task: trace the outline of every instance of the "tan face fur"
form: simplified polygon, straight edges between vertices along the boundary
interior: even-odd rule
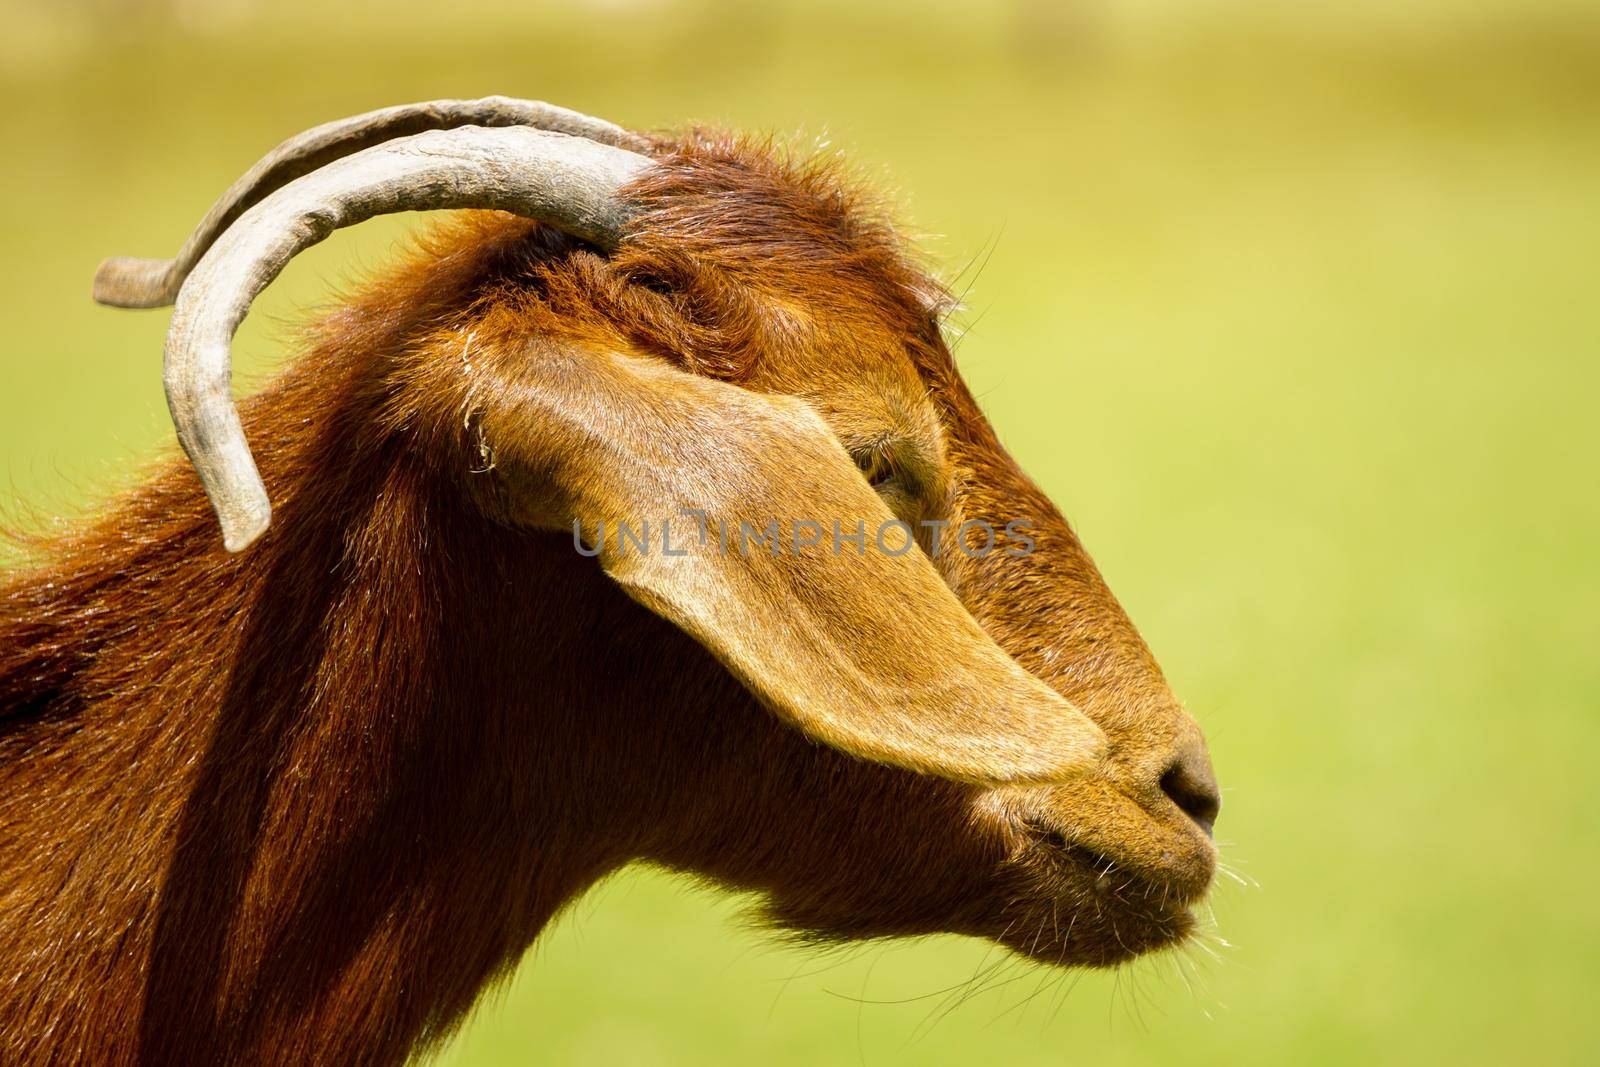
[[[930,527],[938,523],[942,536],[933,560],[945,582],[1003,649],[1101,726],[1110,738],[1109,753],[1094,771],[1050,787],[1003,787],[971,792],[968,809],[977,834],[992,834],[1005,843],[1004,861],[1026,895],[1008,914],[1002,939],[1018,950],[1051,962],[1109,963],[1183,937],[1193,925],[1188,910],[1208,889],[1216,861],[1209,833],[1220,803],[1201,730],[1172,695],[1156,664],[1059,513],[1009,459],[960,381],[932,316],[907,342],[905,327],[878,323],[859,309],[818,309],[813,315],[787,308],[773,316],[783,322],[783,357],[758,366],[740,383],[754,391],[800,396],[816,410],[893,514],[918,529],[920,550],[931,553]],[[1000,550],[976,559],[958,549],[957,532],[968,519],[987,519],[995,529],[1020,518],[1036,544],[1030,556],[1013,559]],[[916,631],[915,618],[898,621]]]
[[[835,841],[857,864],[962,886],[950,868],[974,863],[986,871],[963,899],[867,904],[788,869],[730,874],[697,857],[666,860],[771,893],[778,919],[829,937],[959,928],[1052,962],[1111,963],[1184,937],[1215,869],[1209,832],[1219,801],[1203,738],[1061,515],[1005,453],[957,373],[925,296],[938,287],[906,263],[888,232],[864,223],[817,178],[721,147],[684,149],[678,167],[644,186],[641,232],[581,286],[544,277],[548,303],[567,318],[529,321],[528,309],[474,322],[476,343],[510,347],[518,375],[534,375],[549,406],[483,417],[510,509],[535,502],[512,520],[548,529],[622,519],[636,528],[684,501],[737,520],[896,518],[918,531],[918,550],[905,557],[800,552],[774,563],[762,554],[696,562],[602,552],[601,564],[637,601],[686,630],[783,721],[844,752],[968,784],[953,793],[930,778],[891,781],[942,814],[939,872],[895,854],[892,825],[866,842]],[[1000,531],[1018,520],[1027,542],[1001,537],[987,555],[961,551],[957,531],[970,520]],[[553,427],[588,407],[578,426],[609,425],[602,442]],[[531,354],[520,337],[549,329]],[[748,216],[729,210],[730,192],[744,198]],[[928,524],[944,524],[936,552]],[[570,331],[575,316],[594,330]]]

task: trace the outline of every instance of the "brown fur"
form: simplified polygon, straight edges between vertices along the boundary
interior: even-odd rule
[[[35,562],[0,586],[0,1055],[3,1063],[394,1063],[448,1032],[487,984],[510,969],[552,916],[605,873],[640,859],[762,893],[772,920],[810,937],[836,939],[952,931],[990,938],[1044,961],[1104,965],[1183,938],[1212,873],[1213,850],[1173,800],[1202,813],[1214,791],[1198,733],[1064,520],[1006,455],[958,376],[924,300],[936,288],[830,170],[786,165],[769,149],[698,136],[658,147],[662,163],[632,193],[645,206],[634,235],[609,261],[536,224],[497,215],[463,215],[409,262],[321,321],[306,354],[245,406],[245,422],[278,514],[271,533],[246,555],[226,556],[193,473],[174,461],[83,529],[35,545]],[[501,384],[538,339],[622,349],[755,390],[806,398],[851,449],[916,437],[919,447],[886,459],[922,468],[884,497],[899,514],[1033,519],[1039,548],[1030,556],[970,560],[946,544],[935,563],[968,611],[1010,655],[1101,724],[1113,743],[1101,773],[1052,788],[988,790],[854,760],[780,723],[696,641],[630,599],[562,533],[519,527],[484,507],[492,438],[440,375],[469,335]]]

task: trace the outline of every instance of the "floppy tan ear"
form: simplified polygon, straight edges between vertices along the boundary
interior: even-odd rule
[[[481,414],[481,432],[494,453],[498,505],[517,523],[570,530],[576,520],[601,565],[634,599],[696,638],[780,718],[821,742],[858,757],[979,784],[1053,782],[1090,770],[1104,752],[1105,736],[1085,715],[1016,663],[977,625],[918,548],[899,553],[904,534],[891,527],[881,548],[875,533],[895,519],[815,411],[798,399],[757,393],[683,372],[648,357],[539,344],[508,359],[474,361],[514,378],[477,394],[498,396]],[[834,539],[835,523],[844,535],[865,529],[864,545]],[[777,536],[764,543],[755,538],[775,522]]]

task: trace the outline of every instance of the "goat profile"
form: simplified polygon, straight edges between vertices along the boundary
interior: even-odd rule
[[[186,463],[171,461],[86,523],[27,537],[27,560],[0,585],[0,1063],[397,1063],[443,1037],[564,906],[609,872],[642,860],[756,894],[771,923],[823,942],[955,931],[1052,965],[1108,966],[1183,941],[1212,879],[1218,794],[1203,738],[1063,517],[1005,451],[957,372],[939,326],[949,298],[838,170],[729,135],[646,136],[545,104],[493,98],[392,108],[310,130],[276,149],[227,191],[173,261],[107,260],[94,284],[100,303],[172,310],[165,387]],[[297,252],[340,227],[397,210],[465,209],[312,328],[303,354],[237,410],[229,387],[231,338],[254,298]]]

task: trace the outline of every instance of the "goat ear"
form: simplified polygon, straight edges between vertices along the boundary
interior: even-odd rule
[[[861,758],[972,783],[1047,783],[1082,774],[1102,758],[1106,737],[1084,714],[1010,658],[975,622],[918,548],[900,551],[905,535],[815,410],[797,399],[763,394],[692,375],[642,356],[535,345],[504,361],[502,400],[480,411],[485,444],[494,450],[498,504],[521,524],[581,531],[602,566],[635,600],[694,636],[780,718],[820,742]]]

